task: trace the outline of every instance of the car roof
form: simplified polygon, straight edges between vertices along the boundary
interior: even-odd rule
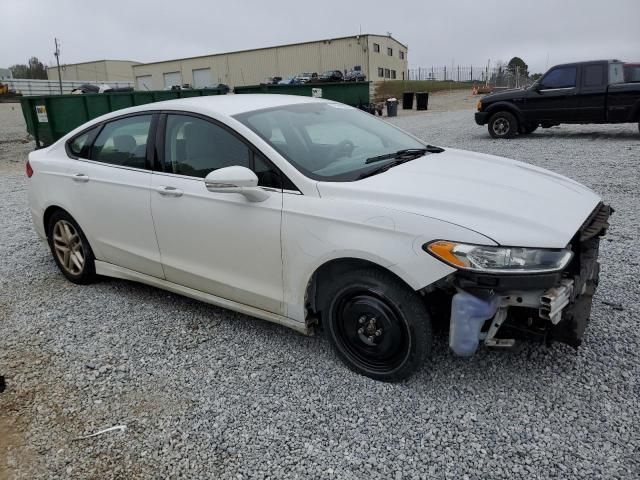
[[[232,94],[228,95],[218,95],[191,97],[152,103],[126,110],[131,112],[153,110],[177,110],[196,111],[202,113],[215,113],[230,116],[247,112],[282,106],[309,103],[334,103],[323,99],[292,95],[270,94]],[[119,112],[123,113],[123,109],[113,113]]]

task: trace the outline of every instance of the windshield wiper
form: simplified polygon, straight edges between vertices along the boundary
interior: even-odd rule
[[[400,150],[396,152],[377,156],[368,158],[364,163],[368,164],[388,159],[395,159],[395,160],[363,173],[358,176],[358,180],[372,176],[386,171],[393,167],[401,164],[421,157],[426,153],[440,153],[444,151],[442,148],[429,145],[425,148],[411,149]]]
[[[442,148],[428,145],[424,148],[414,148],[404,149],[389,153],[367,158],[364,164],[368,164],[388,159],[405,159],[410,157],[410,159],[417,158],[424,155],[426,153],[440,153],[444,151]]]

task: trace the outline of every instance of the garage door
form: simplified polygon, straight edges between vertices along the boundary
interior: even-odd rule
[[[163,74],[164,80],[164,86],[165,88],[169,88],[176,85],[179,86],[181,85],[181,73],[179,72],[169,72]]]
[[[208,67],[204,69],[193,69],[193,88],[204,88],[212,85],[211,75],[211,71]]]
[[[145,75],[143,76],[137,76],[136,79],[136,89],[139,90],[147,91],[152,90],[152,76],[150,75]]]

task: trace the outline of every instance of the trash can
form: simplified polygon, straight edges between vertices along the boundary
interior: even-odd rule
[[[427,110],[428,108],[428,96],[429,96],[428,92],[417,92],[416,95],[416,109],[419,110]]]
[[[397,116],[397,112],[398,102],[396,98],[391,98],[386,101],[387,115],[389,117],[395,117]]]
[[[403,95],[403,102],[402,106],[403,110],[410,110],[413,108],[414,96],[414,92],[404,92]]]

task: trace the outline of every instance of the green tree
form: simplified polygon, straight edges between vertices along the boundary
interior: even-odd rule
[[[541,78],[543,74],[541,73],[533,73],[530,78],[532,81],[536,81]]]
[[[29,79],[47,79],[47,75],[46,68],[43,63],[39,61],[37,57],[34,56],[29,59],[27,64],[17,64],[10,67],[10,69],[14,78]]]
[[[519,57],[513,57],[508,63],[507,68],[509,72],[513,75],[517,73],[522,76],[528,76],[528,65]]]

